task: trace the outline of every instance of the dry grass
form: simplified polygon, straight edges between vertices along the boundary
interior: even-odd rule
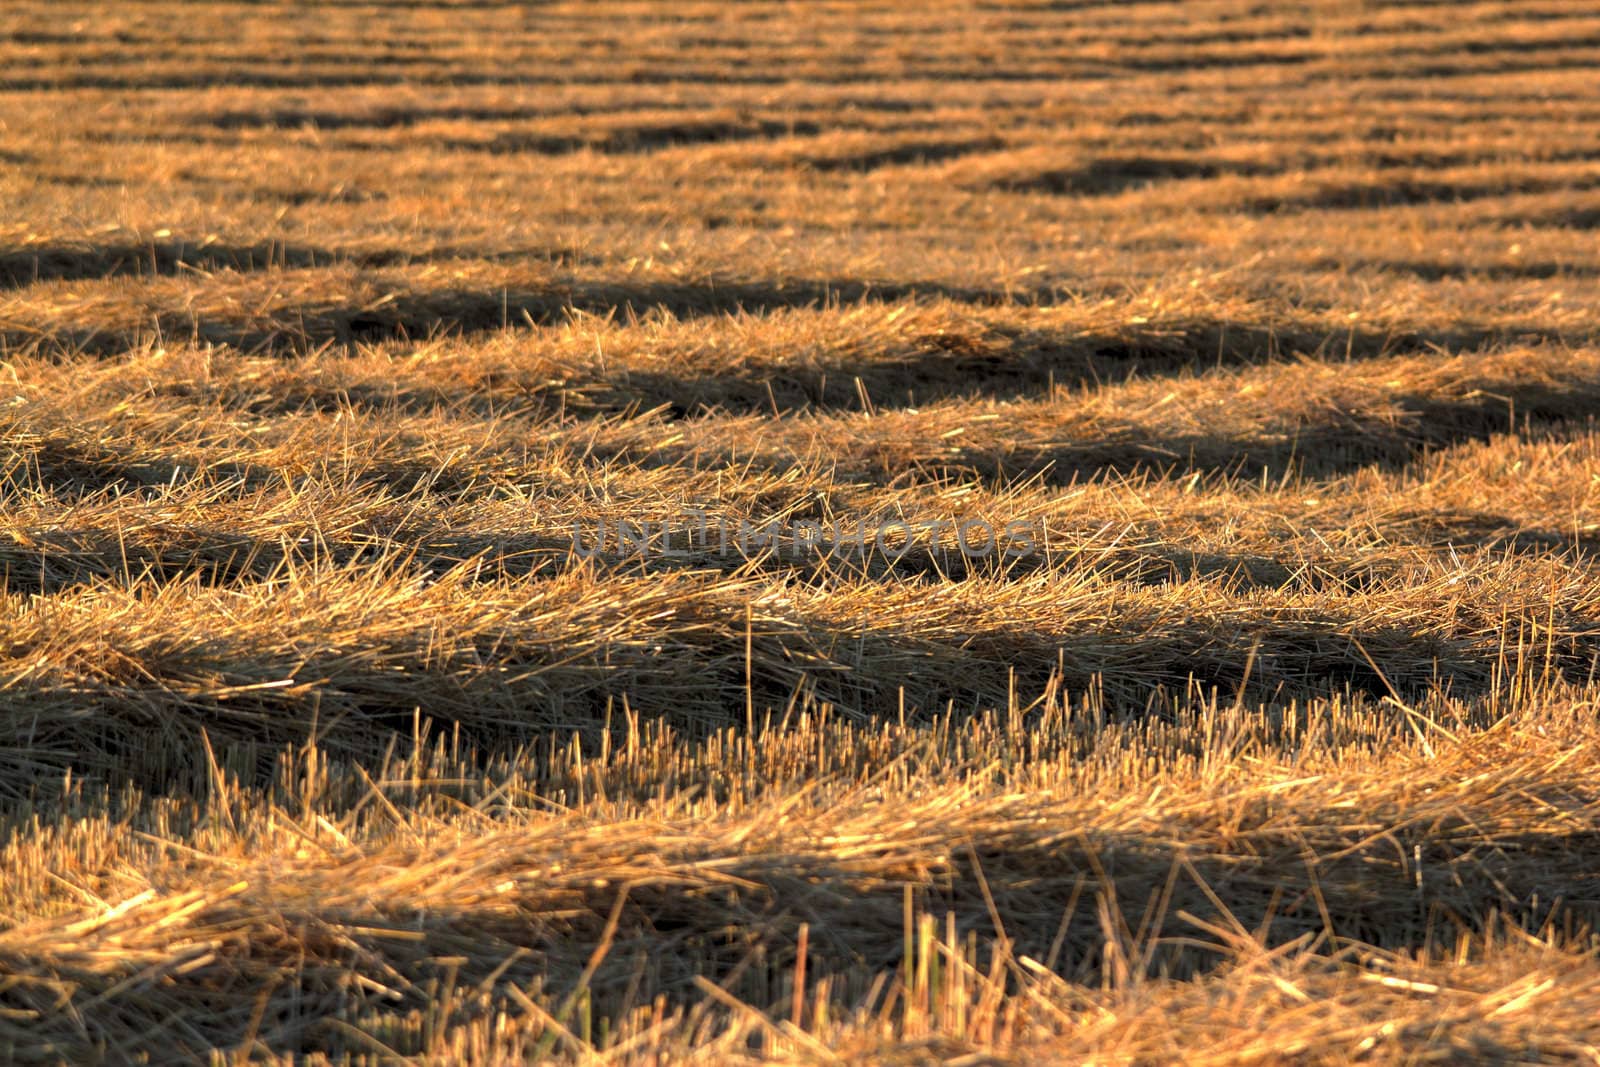
[[[1115,1063],[1600,1062],[1600,576],[1591,555],[1600,527],[1600,113],[1592,94],[1600,9],[1585,3],[826,4],[82,3],[19,1],[0,20],[0,1010],[0,1060],[27,1062]],[[859,551],[794,530],[746,552],[689,540],[583,559],[571,535],[643,520],[684,530],[694,508],[732,525],[918,523],[903,552]],[[1030,523],[1038,550],[1016,561],[968,559],[950,522]]]

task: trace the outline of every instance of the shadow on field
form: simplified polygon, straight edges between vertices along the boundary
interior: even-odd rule
[[[440,148],[503,154],[525,153],[551,155],[590,151],[611,154],[639,153],[681,146],[720,144],[820,134],[824,128],[820,123],[808,120],[771,120],[684,119],[611,126],[585,135],[546,134],[534,132],[503,132],[484,140],[456,139],[437,142]]]
[[[241,493],[285,485],[291,477],[282,469],[253,463],[179,454],[160,456],[136,452],[127,447],[98,445],[80,438],[53,435],[14,452],[4,469],[5,483],[72,499],[103,494],[113,497],[133,494],[150,495],[202,475],[206,486],[237,488]],[[435,466],[423,461],[378,460],[361,456],[330,458],[321,470],[310,468],[291,479],[298,485],[381,486],[402,497],[424,492],[443,503],[479,494],[495,476],[462,466]]]
[[[1525,225],[1587,231],[1600,230],[1600,207],[1585,207],[1533,213],[1529,214],[1503,216],[1496,220],[1507,226]]]
[[[821,153],[801,153],[785,159],[784,164],[796,164],[817,172],[870,171],[885,166],[929,164],[948,161],[1001,148],[1005,142],[994,136],[979,137],[918,139],[913,137],[888,147],[834,154]]]
[[[270,107],[200,112],[187,117],[191,125],[226,130],[249,129],[273,129],[294,130],[309,126],[322,130],[365,129],[382,130],[404,128],[428,122],[507,122],[626,113],[644,108],[658,112],[704,110],[702,105],[683,101],[638,99],[620,103],[590,104],[566,102],[550,106],[435,105],[384,105],[361,110],[304,107]]]
[[[251,88],[321,90],[389,86],[406,87],[433,86],[449,88],[503,86],[569,86],[573,78],[559,70],[516,69],[500,73],[483,73],[481,68],[399,67],[400,59],[388,70],[350,67],[341,53],[339,67],[330,61],[298,69],[284,63],[284,53],[271,53],[251,65],[241,56],[229,57],[236,63],[214,69],[165,67],[136,71],[100,73],[81,67],[3,78],[0,88],[13,93],[83,89],[124,90],[162,90]],[[631,70],[626,82],[628,86],[677,84],[689,77],[701,84],[739,86],[780,86],[792,83],[792,75],[784,71],[736,71],[725,68],[663,68]],[[936,72],[965,80],[1054,81],[1059,76],[1053,73],[1022,73],[1002,70],[980,77],[967,70]],[[841,82],[856,79],[842,75],[816,80]]]
[[[1146,73],[1175,72],[1272,67],[1303,66],[1321,58],[1317,51],[1237,52],[1219,50],[1207,51],[1191,48],[1186,43],[1177,47],[1153,48],[1143,52],[1124,52],[1108,64],[1112,69]]]
[[[427,1030],[414,1023],[441,984],[459,985],[450,1020],[460,1026],[522,1012],[527,989],[585,990],[585,1019],[612,1020],[634,1014],[642,975],[665,1012],[710,1005],[695,983],[710,981],[749,1010],[783,1016],[802,923],[818,956],[843,969],[828,974],[831,1008],[841,1015],[877,1001],[884,975],[913,970],[906,908],[975,935],[986,948],[971,962],[980,973],[1004,970],[988,945],[1003,934],[1013,959],[1048,960],[1062,979],[1096,991],[1141,979],[1191,980],[1238,956],[1216,931],[1260,931],[1259,955],[1323,934],[1405,956],[1427,943],[1438,953],[1491,927],[1550,922],[1549,900],[1563,901],[1559,918],[1581,929],[1598,921],[1587,858],[1600,843],[1594,832],[1493,832],[1466,822],[1355,836],[1331,819],[1273,833],[1262,826],[1267,814],[1245,802],[1235,833],[1251,844],[1247,861],[1213,844],[1215,826],[1200,820],[1163,834],[1122,829],[1027,837],[1001,815],[991,824],[926,828],[946,856],[924,870],[866,850],[847,862],[805,836],[780,856],[764,841],[738,856],[712,831],[692,858],[677,839],[663,845],[639,828],[625,828],[606,842],[554,832],[526,844],[506,838],[459,883],[463,894],[494,885],[501,906],[419,906],[389,887],[364,899],[333,881],[292,914],[270,878],[252,876],[229,893],[195,903],[169,936],[176,939],[194,928],[239,934],[170,973],[97,950],[106,934],[94,929],[81,953],[52,952],[48,982],[28,980],[42,964],[19,957],[0,1004],[39,1020],[28,1037],[78,1061],[114,1040],[120,1049],[202,1059],[206,1049],[248,1047],[267,1054],[341,1058],[380,1042],[389,1056],[427,1053]],[[1475,1058],[1515,1059],[1512,1030],[1503,1049],[1474,1045]],[[181,1031],[164,1033],[160,1022],[197,1003]],[[261,997],[227,995],[248,976],[262,984]],[[626,886],[578,872],[629,871]],[[553,853],[568,860],[539,878]],[[1316,979],[1314,961],[1297,980]]]
[[[1092,196],[1113,195],[1160,182],[1237,175],[1256,175],[1276,172],[1278,168],[1272,165],[1188,156],[1128,156],[1097,159],[1083,166],[1026,171],[971,183],[969,187],[1024,193]]]
[[[159,547],[129,542],[128,538],[108,529],[76,530],[65,529],[23,530],[0,550],[0,568],[6,589],[20,595],[54,595],[102,583],[124,586],[145,582],[166,584],[191,579],[203,586],[234,587],[266,578],[295,554],[290,546],[229,530],[188,527],[164,536]],[[302,556],[309,562],[313,553]]]
[[[1600,840],[1591,830],[1499,832],[1459,818],[1377,832],[1389,814],[1306,821],[1274,830],[1273,809],[1241,800],[1233,833],[1249,858],[1228,852],[1204,813],[1169,827],[1048,834],[998,813],[986,822],[962,816],[917,828],[942,857],[925,867],[862,847],[847,860],[809,828],[781,846],[764,831],[738,854],[715,828],[688,846],[677,825],[659,826],[664,842],[635,823],[607,836],[559,829],[490,838],[497,852],[469,855],[475,867],[423,892],[423,907],[397,881],[402,866],[452,854],[397,851],[368,894],[328,877],[308,897],[286,896],[272,876],[235,864],[248,878],[179,912],[141,912],[136,902],[84,933],[80,952],[42,940],[43,960],[9,953],[0,1006],[34,1020],[27,1039],[77,1062],[113,1042],[128,1054],[200,1059],[208,1049],[247,1047],[272,1056],[345,1058],[379,1044],[390,1057],[427,1054],[429,1030],[415,1023],[442,984],[456,990],[449,1021],[462,1027],[524,1012],[529,990],[584,990],[584,1030],[637,1013],[636,991],[642,983],[663,1013],[721,1011],[696,986],[709,980],[748,1011],[783,1017],[803,923],[817,957],[828,962],[829,1003],[838,1015],[881,1003],[884,975],[913,971],[908,911],[974,937],[978,974],[1005,972],[991,945],[998,936],[1010,944],[1007,958],[1048,961],[1060,978],[1097,992],[1141,979],[1188,981],[1238,957],[1217,931],[1259,932],[1256,960],[1323,936],[1399,954],[1448,951],[1462,938],[1559,919],[1581,929],[1600,921],[1592,896],[1591,858]],[[185,966],[156,967],[120,948],[123,940],[161,946]],[[185,959],[175,944],[194,930],[230,932]],[[1515,1060],[1522,1035],[1508,1029],[1505,1048],[1474,1045],[1475,1058]],[[1349,961],[1312,960],[1296,981],[1350,970]],[[263,990],[259,997],[235,994],[247,980]],[[183,1013],[182,1029],[162,1025]]]
[[[270,396],[253,396],[239,403],[259,413],[352,408],[422,413],[446,410],[486,413],[528,408],[579,413],[659,411],[669,418],[690,419],[715,413],[758,414],[897,409],[946,400],[981,397],[1005,401],[1045,396],[1052,387],[1076,387],[1225,366],[1267,364],[1288,354],[1328,351],[1359,360],[1440,348],[1469,351],[1500,340],[1540,340],[1536,331],[1463,328],[1401,333],[1349,329],[1328,336],[1306,329],[1197,320],[1186,324],[1164,324],[1152,334],[1040,330],[1013,335],[998,331],[938,332],[887,345],[884,353],[815,358],[802,363],[752,361],[732,372],[697,375],[635,369],[605,373],[598,368],[575,368],[571,376],[556,381],[541,369],[497,371],[493,383],[459,389],[388,382],[351,382],[332,388],[291,384]],[[1059,451],[1064,471],[1100,466],[1124,469],[1134,462],[1171,461],[1192,446],[1223,464],[1205,438],[1164,441],[1131,427],[1129,439],[1069,446]],[[1257,464],[1274,465],[1295,448],[1290,445],[1265,451]],[[1379,442],[1395,438],[1394,426],[1378,425]],[[1320,444],[1312,427],[1300,451]],[[1386,455],[1403,446],[1390,442],[1379,449]],[[1565,418],[1585,411],[1562,408]],[[1373,448],[1374,442],[1357,442],[1356,448]]]
[[[394,406],[408,410],[481,405],[618,411],[662,409],[679,418],[717,410],[739,413],[840,409],[893,408],[966,395],[1010,399],[1042,394],[1052,385],[1071,387],[1222,366],[1267,363],[1288,354],[1311,353],[1363,359],[1431,349],[1472,350],[1495,342],[1562,340],[1538,321],[1398,330],[1289,321],[1263,323],[1199,317],[1116,327],[1018,329],[978,324],[886,338],[882,347],[846,351],[756,356],[728,371],[696,374],[692,358],[670,371],[577,364],[558,382],[545,369],[497,372],[494,384],[458,389],[386,383],[348,383],[331,390],[301,389],[253,402],[274,409]],[[331,345],[374,344],[558,324],[574,311],[626,318],[664,315],[681,320],[821,307],[940,300],[979,306],[1052,306],[1059,298],[1054,291],[954,285],[929,281],[797,278],[692,282],[555,282],[542,289],[401,289],[380,304],[305,303],[275,308],[268,314],[159,311],[144,327],[97,329],[90,325],[0,329],[0,344],[11,350],[114,356],[155,337],[231,346],[253,354],[294,357]],[[353,262],[376,266],[413,259],[473,256],[471,250],[354,253],[274,244],[196,247],[174,242],[162,245],[39,250],[0,256],[0,283],[25,284],[34,277],[81,278],[201,269],[243,269]],[[552,248],[494,254],[496,259],[587,260],[580,249]],[[1158,443],[1157,454],[1172,453],[1180,443]]]
[[[374,268],[461,258],[502,260],[517,259],[587,262],[586,254],[575,248],[555,247],[485,255],[482,251],[450,248],[431,250],[375,249],[342,250],[275,241],[241,243],[213,241],[202,242],[169,239],[145,242],[125,241],[93,245],[54,244],[33,246],[20,250],[0,250],[0,289],[21,287],[43,281],[165,276],[216,271],[252,272],[279,269],[304,269],[344,264]]]
[[[1542,280],[1560,277],[1589,278],[1600,277],[1600,264],[1539,260],[1514,263],[1482,264],[1411,260],[1320,258],[1307,263],[1308,269],[1345,272],[1373,270],[1409,275],[1426,281],[1461,280],[1516,281],[1523,280]]]
[[[1065,328],[1018,331],[995,328],[938,329],[904,338],[888,338],[874,351],[805,352],[805,360],[755,356],[725,372],[696,373],[692,357],[674,371],[575,365],[556,379],[545,366],[497,368],[491,380],[460,387],[415,384],[397,380],[344,382],[333,388],[290,382],[270,396],[253,395],[239,402],[255,412],[357,409],[426,412],[441,409],[485,412],[527,407],[578,412],[662,411],[673,418],[690,418],[714,412],[751,413],[889,409],[961,397],[1018,399],[1045,394],[1051,387],[1120,382],[1136,375],[1160,375],[1209,366],[1270,362],[1286,353],[1332,348],[1357,360],[1433,345],[1472,349],[1502,336],[1498,331],[1464,329],[1399,335],[1348,329],[1325,335],[1308,328],[1195,320],[1163,324],[1147,333],[1132,327],[1115,333]],[[757,313],[781,309],[779,304],[741,304],[738,309]],[[859,302],[879,302],[880,291],[855,289]],[[833,294],[841,290],[829,282],[811,292]],[[890,294],[881,296],[884,305],[897,302]],[[930,294],[943,299],[949,289]]]
[[[354,528],[332,537],[308,527],[268,538],[217,526],[190,524],[166,529],[90,527],[17,530],[10,542],[0,546],[0,569],[6,589],[22,595],[54,595],[105,582],[116,586],[193,581],[204,587],[241,590],[283,574],[285,565],[316,567],[398,566],[397,559],[418,571],[440,572],[472,562],[476,567],[475,580],[485,582],[558,571],[573,558],[570,533],[531,530],[511,537],[488,534],[441,534],[429,530]]]
[[[1496,434],[1533,427],[1555,426],[1591,417],[1600,405],[1600,381],[1552,383],[1535,382],[1491,395],[1482,393],[1446,399],[1430,394],[1398,394],[1387,398],[1390,406],[1377,415],[1331,411],[1325,420],[1273,429],[1251,436],[1164,432],[1131,420],[1113,433],[1073,440],[1037,443],[1047,430],[1023,430],[993,444],[942,444],[937,456],[908,451],[905,438],[891,434],[849,439],[843,428],[832,442],[841,456],[833,470],[836,477],[889,484],[900,481],[912,467],[925,477],[977,478],[1010,484],[1036,479],[1048,484],[1070,484],[1097,477],[1220,475],[1256,479],[1293,473],[1308,477],[1331,477],[1366,468],[1401,469],[1427,450],[1489,440]],[[807,462],[806,456],[784,444],[752,434],[747,445],[730,446],[702,440],[640,448],[603,444],[590,447],[589,455],[597,462],[656,467],[689,464],[786,471]]]
[[[801,278],[748,281],[608,283],[604,282],[556,282],[541,290],[493,289],[396,290],[380,306],[312,303],[277,309],[269,316],[195,317],[191,311],[161,311],[148,321],[169,338],[188,338],[268,354],[303,354],[329,343],[375,343],[399,339],[486,332],[531,323],[540,325],[561,322],[573,310],[626,317],[662,313],[681,319],[857,302],[892,303],[924,296],[975,304],[1001,305],[1025,295],[993,287],[963,287],[934,282],[884,282]],[[44,331],[11,328],[0,333],[0,340],[12,348],[35,346],[46,352],[109,355],[124,351],[152,333],[151,328],[110,330],[82,327]]]
[[[51,492],[70,498],[106,493],[114,496],[162,489],[193,476],[200,467],[200,461],[185,461],[183,457],[131,454],[125,450],[63,435],[51,435],[38,442],[13,451],[5,467],[5,482]],[[206,463],[205,472],[211,482],[222,483],[237,481],[244,485],[281,484],[281,477],[271,469],[245,462]]]
[[[439,577],[393,564],[331,576],[322,599],[292,595],[276,585],[252,590],[233,612],[256,622],[233,621],[203,641],[162,638],[200,625],[210,602],[204,594],[149,602],[131,631],[74,614],[69,631],[19,625],[5,659],[16,670],[50,648],[53,670],[10,690],[0,746],[28,744],[82,772],[130,774],[159,788],[172,752],[145,752],[154,727],[179,744],[204,727],[215,741],[259,745],[264,752],[303,742],[308,707],[318,707],[330,753],[379,759],[392,734],[413,731],[419,706],[441,731],[484,751],[505,751],[558,730],[598,731],[617,702],[692,736],[744,723],[747,693],[756,709],[783,709],[801,697],[865,722],[908,711],[915,717],[1006,708],[1016,694],[1037,695],[1054,687],[1102,694],[1107,713],[1139,716],[1198,687],[1251,701],[1285,701],[1346,692],[1419,699],[1441,684],[1459,698],[1487,690],[1504,669],[1504,605],[1462,602],[1448,622],[1419,626],[1411,615],[1375,622],[1361,601],[1290,599],[1243,617],[1225,600],[1199,611],[1182,599],[1125,597],[1114,614],[1069,593],[1054,619],[1020,599],[1017,619],[990,603],[919,621],[901,609],[848,622],[794,608],[760,609],[752,623],[746,587],[686,574],[670,602],[640,603],[598,593],[587,612],[537,579],[483,592],[469,616],[373,614],[365,602],[415,603]],[[1538,618],[1557,635],[1539,651],[1553,678],[1585,679],[1600,651],[1600,627],[1559,605]],[[337,626],[338,641],[315,636]],[[270,625],[279,597],[284,618]],[[479,625],[480,610],[500,621]]]
[[[471,485],[437,494],[420,471],[391,468],[365,472],[356,481],[404,494],[426,488],[428,503],[414,505],[403,525],[353,522],[334,533],[285,523],[268,537],[202,523],[141,527],[136,517],[71,526],[17,527],[0,551],[6,589],[23,594],[56,594],[99,582],[196,580],[203,586],[242,589],[269,578],[285,564],[329,566],[399,565],[439,573],[470,564],[474,583],[552,575],[580,562],[572,525],[549,521],[531,509],[522,528],[511,532],[467,529],[439,532],[430,509],[472,492]],[[1319,561],[1257,553],[1195,550],[1157,539],[1137,544],[1100,544],[1094,530],[1052,530],[1052,548],[1017,558],[969,558],[948,538],[933,546],[922,532],[892,558],[830,542],[802,544],[787,536],[774,551],[757,541],[743,553],[733,532],[721,546],[715,534],[690,550],[682,524],[672,526],[673,555],[618,546],[612,531],[598,545],[593,521],[577,524],[577,541],[598,571],[619,575],[696,571],[734,576],[753,572],[800,582],[1015,581],[1046,571],[1152,588],[1199,581],[1232,595],[1279,591],[1347,595],[1380,591],[1400,578],[1405,564],[1398,559],[1332,557]],[[1425,546],[1481,547],[1528,555],[1591,553],[1600,548],[1600,535],[1527,527],[1492,511],[1430,511],[1388,517],[1386,530],[1407,529],[1410,542]],[[46,488],[70,497],[83,487],[80,483],[47,483]],[[790,519],[832,523],[800,509]],[[112,480],[113,497],[128,483]],[[241,481],[238,495],[254,492]]]
[[[1017,400],[1047,395],[1051,388],[1099,385],[1216,367],[1267,364],[1293,354],[1326,354],[1360,360],[1432,350],[1471,351],[1496,342],[1544,340],[1545,327],[1531,323],[1492,328],[1468,326],[1401,331],[1349,327],[1332,332],[1314,324],[1240,322],[1200,318],[1106,331],[1070,328],[1019,330],[979,325],[886,338],[881,347],[866,351],[803,351],[804,359],[788,359],[789,352],[753,356],[726,372],[696,373],[692,356],[672,371],[575,363],[556,374],[544,365],[496,367],[492,377],[459,387],[394,379],[346,381],[334,386],[288,381],[270,395],[255,394],[223,401],[259,413],[354,409],[426,413],[441,410],[486,413],[528,408],[579,413],[657,411],[682,420],[712,413],[757,414],[894,409],[965,397]],[[706,292],[726,299],[724,309],[678,304],[670,312],[680,317],[767,311],[820,304],[846,292],[857,302],[890,304],[923,297],[975,296],[984,303],[1002,296],[993,292],[827,282],[807,284],[773,301],[773,291],[750,287],[716,287]],[[378,342],[409,335],[404,326],[355,317],[363,341]],[[654,293],[642,289],[625,298],[627,310],[637,313]],[[590,299],[588,307],[607,314],[614,306]],[[492,306],[496,329],[501,308]],[[1158,443],[1156,456],[1172,450]]]
[[[1436,170],[1503,161],[1503,156],[1493,147],[1438,148],[1374,142],[1353,153],[1349,150],[1284,149],[1270,159],[1240,159],[1189,154],[1106,156],[1073,166],[1042,167],[1019,156],[1015,170],[1006,171],[1004,156],[994,159],[999,173],[960,180],[969,189],[1086,197],[1114,195],[1166,182],[1229,177],[1269,177],[1307,171],[1304,182],[1312,191],[1246,201],[1264,214],[1272,205],[1297,206],[1302,195],[1317,200],[1314,206],[1357,207],[1462,199],[1566,187],[1564,183],[1524,178],[1500,185],[1420,181],[1415,177],[1419,170]],[[1550,150],[1540,158],[1545,163],[1594,161],[1600,152],[1587,145]],[[1352,164],[1378,172],[1353,182],[1344,179]]]
[[[1393,52],[1387,59],[1396,64],[1403,63],[1407,79],[1415,80],[1438,79],[1442,80],[1487,75],[1505,76],[1522,73],[1547,75],[1570,70],[1591,71],[1595,60],[1581,47],[1574,51],[1566,51],[1564,42],[1558,47],[1545,42],[1543,47],[1533,48],[1532,53],[1488,63],[1466,59],[1460,62],[1429,62],[1428,55],[1459,54],[1453,44],[1434,52],[1421,51],[1408,55]],[[1329,79],[1348,79],[1348,73],[1336,74],[1331,72],[1322,76]]]
[[[1524,194],[1583,190],[1600,187],[1600,174],[1570,178],[1546,178],[1519,176],[1500,181],[1486,180],[1434,180],[1418,177],[1395,178],[1387,181],[1320,183],[1307,190],[1274,195],[1250,197],[1237,202],[1237,207],[1252,214],[1267,214],[1351,210],[1454,203]]]
[[[1106,475],[1127,476],[1156,470],[1170,476],[1221,474],[1252,479],[1279,476],[1291,470],[1304,477],[1325,478],[1369,468],[1397,470],[1407,466],[1428,450],[1490,440],[1494,435],[1531,427],[1550,426],[1590,418],[1600,406],[1600,381],[1556,385],[1534,382],[1499,394],[1444,399],[1429,394],[1391,396],[1391,410],[1383,415],[1336,414],[1329,421],[1310,423],[1254,438],[1188,434],[1162,436],[1136,424],[1117,437],[1035,448],[1024,445],[1002,456],[977,452],[956,455],[950,462],[998,480],[1011,481],[1043,474],[1051,481],[1071,481]]]
[[[1283,322],[1268,325],[1213,319],[1162,322],[1144,331],[1132,326],[1112,332],[1066,328],[1010,332],[1000,330],[934,331],[902,343],[886,343],[883,351],[839,357],[813,357],[804,363],[753,362],[733,373],[694,375],[633,370],[586,388],[586,400],[612,410],[665,408],[678,417],[716,410],[740,413],[797,412],[807,409],[860,410],[864,397],[874,409],[889,409],[960,397],[985,397],[1007,400],[1043,395],[1053,386],[1072,387],[1115,383],[1139,376],[1163,376],[1221,366],[1266,364],[1290,354],[1325,353],[1360,360],[1431,350],[1471,351],[1496,342],[1545,340],[1548,329],[1535,322],[1491,329],[1466,325],[1437,329],[1387,331],[1353,327],[1332,331],[1314,325]]]

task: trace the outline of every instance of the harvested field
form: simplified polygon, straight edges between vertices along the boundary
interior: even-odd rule
[[[245,2],[14,0],[0,12],[0,965],[0,1059],[7,1062],[844,1063],[855,1064],[1600,1062],[1600,101],[1600,4],[1573,0],[1059,3]]]

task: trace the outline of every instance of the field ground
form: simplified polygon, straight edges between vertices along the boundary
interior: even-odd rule
[[[822,1062],[967,1065],[1059,1062],[1600,1062],[1600,428],[1600,4],[1582,1],[1065,3],[96,3],[12,0],[0,14],[0,552],[0,1057],[9,1061]],[[976,520],[1038,532],[1030,552],[974,558],[949,524]],[[733,530],[789,528],[742,551],[684,534],[692,508]],[[655,541],[589,553],[595,533],[649,522]],[[918,524],[909,543],[849,539],[891,519]]]

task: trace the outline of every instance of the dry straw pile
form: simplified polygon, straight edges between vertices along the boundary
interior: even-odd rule
[[[0,1060],[22,1062],[1126,1063],[1600,1062],[1600,572],[1590,556],[1600,523],[1600,106],[1600,8],[1571,2],[832,4],[114,4],[21,0],[0,19],[0,1018]],[[958,537],[962,521],[1034,531],[1029,552],[979,558]],[[686,536],[699,515],[720,529],[777,531],[753,550]],[[601,528],[657,532],[595,554],[574,549]],[[914,535],[885,553],[870,535],[885,522]]]

